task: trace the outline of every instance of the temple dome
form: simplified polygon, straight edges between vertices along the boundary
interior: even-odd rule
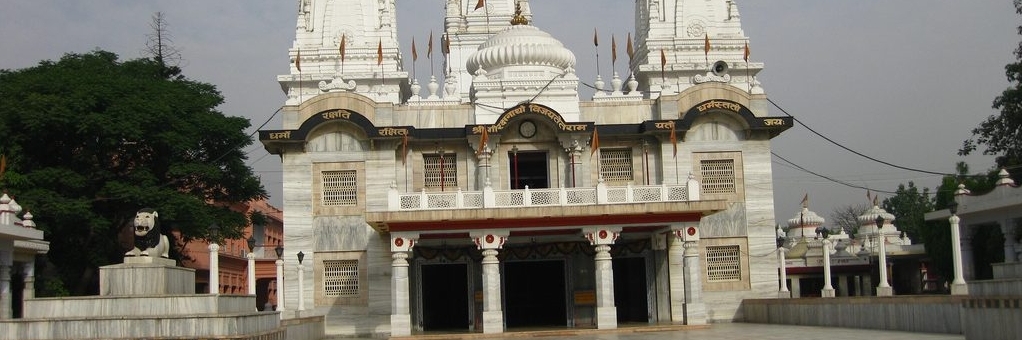
[[[466,66],[471,73],[481,69],[491,74],[503,68],[515,66],[540,67],[538,68],[549,67],[561,70],[573,68],[576,60],[574,54],[559,41],[547,33],[531,25],[515,25],[495,35],[479,46],[478,50],[469,57]]]

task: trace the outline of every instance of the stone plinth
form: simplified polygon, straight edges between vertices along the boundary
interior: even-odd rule
[[[130,296],[180,294],[195,294],[195,273],[193,269],[173,266],[174,261],[160,258],[144,257],[126,257],[125,262],[130,260],[136,263],[125,263],[100,267],[100,296],[117,296],[126,295]]]

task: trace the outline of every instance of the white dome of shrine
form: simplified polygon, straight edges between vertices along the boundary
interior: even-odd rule
[[[574,54],[559,41],[547,33],[533,26],[525,24],[511,25],[511,27],[495,35],[479,46],[478,50],[469,57],[466,66],[471,73],[481,69],[491,74],[506,67],[523,66],[533,69],[553,68],[558,71],[573,68],[576,61]]]

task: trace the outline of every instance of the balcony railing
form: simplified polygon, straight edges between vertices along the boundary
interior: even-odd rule
[[[480,191],[466,191],[436,192],[400,193],[393,185],[388,194],[388,211],[438,210],[461,209],[566,206],[660,202],[698,201],[700,196],[699,183],[690,177],[686,184],[641,185],[611,186],[600,183],[596,187],[572,188],[532,189],[527,188],[519,190],[494,190],[489,186]]]

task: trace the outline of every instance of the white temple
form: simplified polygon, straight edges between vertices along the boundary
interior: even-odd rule
[[[619,322],[698,324],[741,320],[740,300],[775,296],[778,278],[777,263],[766,255],[775,252],[770,140],[793,125],[790,117],[770,117],[765,93],[754,80],[763,63],[747,61],[747,42],[734,0],[636,0],[635,53],[630,65],[634,79],[582,80],[575,73],[575,53],[529,20],[543,5],[522,0],[447,0],[441,49],[446,63],[441,79],[411,79],[402,67],[403,47],[396,39],[397,25],[394,0],[300,0],[290,73],[277,78],[287,95],[281,129],[259,131],[265,149],[282,157],[285,263],[295,264],[298,251],[305,253],[305,281],[293,270],[285,273],[281,305],[286,315],[325,315],[328,335],[405,335],[427,331],[499,333],[524,328],[616,328]],[[579,98],[580,85],[589,82],[602,89],[590,98]],[[301,288],[305,301],[297,301]]]

